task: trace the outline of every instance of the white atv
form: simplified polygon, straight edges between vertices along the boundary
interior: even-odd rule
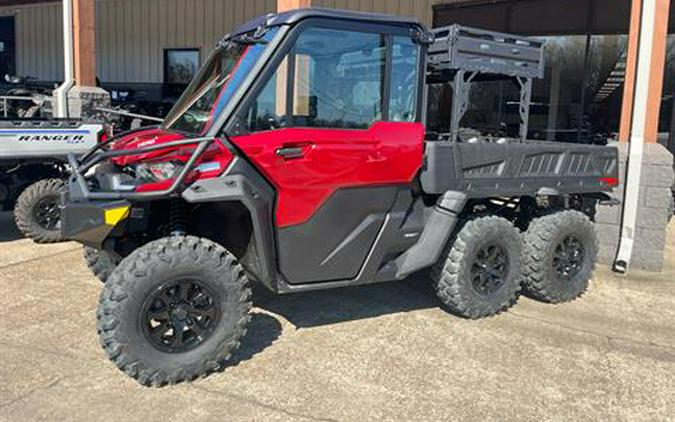
[[[82,153],[94,146],[104,134],[104,127],[100,124],[90,124],[75,120],[0,120],[0,208],[7,210],[14,209],[16,223],[21,233],[39,243],[50,243],[62,241],[60,226],[60,193],[69,174],[67,162],[67,153]]]

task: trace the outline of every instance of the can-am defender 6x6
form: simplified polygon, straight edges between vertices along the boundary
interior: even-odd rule
[[[450,312],[472,319],[494,315],[513,305],[522,287],[532,296],[547,302],[569,301],[584,293],[596,261],[597,243],[592,221],[595,207],[617,183],[617,150],[611,147],[525,141],[531,80],[542,75],[542,43],[525,38],[455,26],[429,32],[415,20],[401,17],[320,9],[306,9],[264,16],[242,26],[223,39],[160,127],[147,128],[109,140],[81,157],[69,156],[74,172],[62,201],[64,235],[85,245],[85,259],[104,284],[97,315],[103,349],[120,369],[147,386],[194,379],[222,367],[245,335],[252,301],[249,280],[256,280],[277,294],[403,279],[418,270],[429,269],[439,299]],[[498,77],[513,79],[521,88],[521,139],[458,141],[457,134],[471,84]],[[426,93],[432,84],[451,84],[455,92],[449,134],[425,133]]]

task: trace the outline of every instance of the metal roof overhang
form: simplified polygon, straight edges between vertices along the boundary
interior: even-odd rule
[[[0,0],[0,7],[15,6],[34,4],[41,3],[51,3],[60,1],[58,0]]]

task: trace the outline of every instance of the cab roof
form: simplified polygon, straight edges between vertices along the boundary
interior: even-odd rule
[[[252,31],[263,25],[267,26],[292,25],[308,18],[325,18],[341,20],[360,21],[370,23],[378,23],[405,26],[413,26],[422,27],[422,25],[416,18],[386,14],[359,12],[339,9],[321,8],[304,8],[302,9],[295,9],[279,13],[272,13],[260,16],[236,28],[229,36],[233,36]]]

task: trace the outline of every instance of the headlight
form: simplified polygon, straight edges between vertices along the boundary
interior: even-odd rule
[[[136,166],[135,170],[138,177],[144,179],[155,181],[162,181],[174,178],[175,174],[183,167],[182,163],[169,161],[167,162],[148,164],[140,164]]]

